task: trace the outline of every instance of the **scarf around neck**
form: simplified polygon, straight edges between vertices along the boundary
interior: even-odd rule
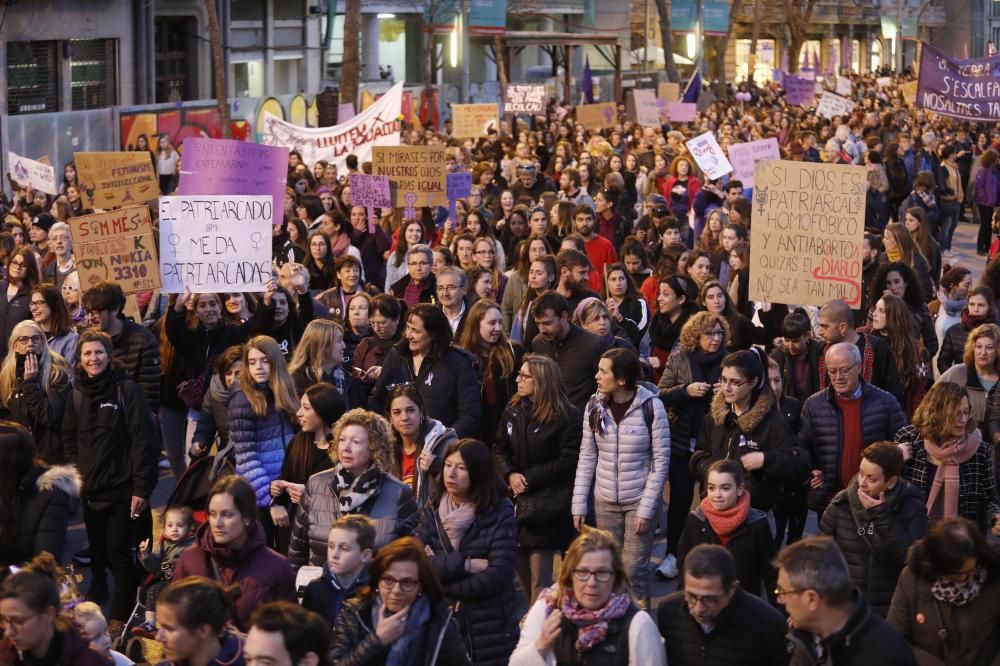
[[[967,309],[964,308],[960,316],[962,326],[966,331],[970,331],[982,324],[987,322],[989,318],[988,315],[982,316],[973,316],[968,313]]]
[[[953,582],[943,578],[938,578],[931,586],[931,592],[936,600],[957,607],[964,605],[978,597],[987,578],[987,569],[983,567],[977,567],[968,580],[962,583]]]
[[[423,649],[424,625],[428,623],[431,613],[430,603],[425,595],[420,595],[410,606],[406,616],[406,627],[403,635],[391,644],[385,662],[386,666],[408,666],[421,663]],[[372,627],[377,627],[379,620],[383,614],[384,604],[378,595],[372,607],[371,616]]]
[[[861,502],[859,495],[859,483],[858,474],[850,479],[847,489],[847,497],[850,509],[859,519],[866,520],[870,520],[870,516],[867,510]],[[902,481],[898,480],[895,486],[885,492],[885,500],[890,506],[894,505],[897,499]]]
[[[964,309],[967,307],[968,301],[967,299],[956,300],[950,298],[943,294],[939,296],[939,300],[947,315],[954,317],[960,313],[964,313]]]
[[[899,262],[902,258],[902,254],[900,249],[897,247],[893,249],[886,249],[886,254],[891,262]]]
[[[596,611],[583,608],[574,598],[571,590],[564,591],[560,599],[556,599],[554,587],[544,590],[542,594],[549,611],[558,607],[566,619],[578,628],[578,633],[575,646],[580,652],[586,652],[603,642],[606,637],[610,621],[623,617],[632,604],[629,595],[623,592],[612,594],[604,606]]]
[[[938,468],[928,494],[926,505],[928,512],[928,517],[934,519],[958,516],[959,466],[972,458],[983,439],[978,429],[971,433],[939,443],[927,438],[924,439],[924,446],[928,457],[932,457],[938,461]]]
[[[475,505],[471,503],[458,504],[449,493],[443,493],[438,508],[438,514],[444,529],[454,550],[458,550],[460,542],[475,519]]]
[[[363,472],[356,476],[347,470],[342,464],[338,463],[335,468],[334,475],[334,489],[338,497],[339,506],[342,513],[354,513],[359,511],[361,506],[378,493],[381,486],[383,474],[375,465],[371,465]]]
[[[723,545],[727,543],[731,534],[747,520],[750,508],[750,493],[745,491],[738,499],[735,505],[729,509],[723,510],[716,509],[707,496],[702,500],[700,506],[713,531],[718,535]]]

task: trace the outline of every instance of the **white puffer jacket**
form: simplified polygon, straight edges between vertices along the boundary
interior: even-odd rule
[[[670,449],[669,425],[665,409],[657,394],[642,386],[638,386],[636,394],[620,424],[616,424],[610,411],[599,404],[603,397],[588,402],[583,421],[583,433],[572,502],[572,515],[586,515],[590,490],[596,474],[595,497],[603,502],[623,506],[639,504],[637,513],[640,518],[653,519],[662,500],[661,493],[668,476]],[[647,401],[652,401],[653,415],[651,438],[642,406]],[[603,425],[595,432],[591,426],[593,409],[604,410],[603,417],[594,420]]]

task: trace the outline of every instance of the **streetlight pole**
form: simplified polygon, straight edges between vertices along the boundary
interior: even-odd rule
[[[461,89],[460,91],[462,103],[468,103],[470,95],[470,80],[469,61],[470,41],[468,25],[468,4],[467,0],[461,0],[460,6],[461,48],[462,69],[461,76]]]
[[[695,65],[704,77],[705,68],[704,63],[704,0],[697,0],[696,5],[696,31],[695,35],[697,56]]]

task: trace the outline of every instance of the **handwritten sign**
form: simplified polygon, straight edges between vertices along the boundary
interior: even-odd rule
[[[915,104],[918,90],[918,81],[914,80],[906,83],[900,83],[899,88],[902,96],[905,101],[910,104]]]
[[[29,185],[36,190],[48,194],[54,195],[59,193],[54,167],[39,160],[38,161],[23,157],[9,151],[8,156],[9,173],[12,179],[20,185]]]
[[[814,81],[801,76],[797,76],[789,74],[784,76],[784,86],[786,90],[786,100],[788,104],[798,105],[804,107],[810,107],[814,105],[816,100],[815,86]]]
[[[746,143],[732,144],[729,148],[728,156],[734,170],[733,177],[741,181],[747,189],[754,187],[755,166],[757,162],[769,160],[781,160],[780,148],[775,137],[765,139]]]
[[[843,96],[849,96],[852,92],[852,83],[850,78],[838,76],[836,78],[836,94]]]
[[[602,129],[615,127],[617,123],[617,107],[615,103],[610,103],[587,104],[576,106],[576,120],[589,129]]]
[[[452,134],[453,138],[478,138],[487,136],[489,130],[497,130],[499,126],[498,106],[494,103],[484,104],[451,104],[453,125]]]
[[[867,183],[865,166],[779,161],[766,161],[757,163],[752,208],[754,236],[750,252],[749,299],[797,305],[820,305],[832,299],[840,299],[857,308],[861,301],[862,251]]]
[[[143,204],[69,219],[73,248],[80,280],[81,290],[85,290],[103,281],[117,282],[125,294],[132,294],[140,291],[159,288],[161,284],[157,254],[149,209]]]
[[[685,142],[689,151],[698,165],[710,179],[714,180],[734,170],[734,169],[723,153],[712,132],[710,131]]]
[[[508,114],[537,114],[544,113],[547,99],[547,93],[544,84],[535,84],[514,83],[504,86],[503,113]]]
[[[389,179],[385,176],[377,176],[362,174],[349,174],[349,181],[352,201],[354,205],[365,206],[369,223],[369,233],[374,233],[376,220],[374,208],[390,208],[392,203]]]
[[[919,106],[945,116],[983,121],[1000,119],[1000,85],[997,78],[1000,73],[1000,55],[991,55],[985,58],[967,59],[956,58],[923,41],[920,53],[919,84],[916,98]]]
[[[638,89],[632,90],[632,98],[634,118],[639,125],[655,127],[660,124],[660,118],[655,95],[652,90]]]
[[[81,191],[86,207],[107,209],[154,200],[160,195],[159,184],[149,153],[144,151],[136,152],[78,152],[74,155]]]
[[[668,102],[675,102],[680,100],[680,87],[679,83],[673,82],[662,82],[658,84],[657,91],[657,97],[663,99]]]
[[[677,122],[692,122],[696,120],[697,114],[697,103],[673,102],[669,102],[667,108],[667,114],[670,121]]]
[[[240,195],[218,196],[181,195],[160,197],[160,269],[163,293],[182,293],[186,287],[194,293],[233,292],[262,292],[267,281],[271,279],[271,243],[273,211],[273,198],[269,195]]]
[[[288,148],[263,145],[233,140],[188,137],[183,144],[184,149],[180,171],[180,179],[177,194],[228,195],[248,195],[269,193],[273,196],[274,225],[283,224],[284,198],[287,180]]]
[[[838,116],[849,115],[854,109],[855,103],[845,98],[830,92],[824,92],[821,97],[817,109],[817,114],[827,118],[831,118]]]
[[[415,146],[377,147],[372,150],[372,175],[387,176],[394,186],[394,206],[400,207],[401,198],[412,192],[415,196],[411,207],[446,205],[446,182],[445,147],[441,145],[435,146]]]
[[[471,194],[472,182],[472,174],[469,172],[447,173],[447,197],[449,201],[449,211],[451,219],[456,222],[457,228],[456,211],[456,200],[467,197]]]

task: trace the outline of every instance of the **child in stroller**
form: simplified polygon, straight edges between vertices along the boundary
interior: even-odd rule
[[[139,547],[140,562],[153,578],[146,587],[145,622],[133,629],[133,633],[151,638],[156,634],[156,616],[155,603],[160,591],[172,581],[175,567],[183,551],[194,543],[195,523],[192,508],[185,506],[168,506],[162,515],[162,537],[156,548],[151,551],[149,539],[142,542]]]

